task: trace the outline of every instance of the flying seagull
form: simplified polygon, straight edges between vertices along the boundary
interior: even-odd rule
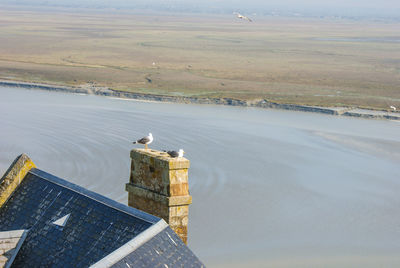
[[[179,151],[170,151],[166,152],[169,153],[167,154],[174,158],[179,157],[183,157],[183,154],[186,153],[182,150],[184,149],[179,149]]]
[[[133,142],[133,144],[138,144],[136,143],[143,144],[145,145],[145,149],[148,149],[148,144],[152,143],[153,139],[152,133],[149,133],[148,136],[146,136],[138,140]]]
[[[394,111],[396,111],[396,107],[391,105],[390,108]]]
[[[238,17],[236,18],[248,20],[250,22],[251,22],[253,21],[249,18],[245,16],[240,14],[241,13],[235,12],[232,13]]]

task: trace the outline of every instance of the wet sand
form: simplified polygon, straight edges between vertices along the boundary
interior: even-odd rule
[[[87,94],[101,96],[106,96],[110,98],[131,99],[146,102],[162,102],[192,104],[212,104],[234,106],[289,110],[294,111],[310,112],[334,115],[339,116],[346,116],[373,119],[377,119],[400,120],[400,114],[388,107],[391,111],[360,109],[352,107],[325,107],[273,102],[263,99],[249,101],[232,98],[213,98],[178,96],[143,93],[137,93],[115,90],[105,87],[99,87],[92,85],[88,85],[75,87],[45,84],[30,83],[4,80],[0,80],[0,87],[12,87],[37,90],[41,90],[72,93],[84,95]]]
[[[192,105],[165,103],[150,103],[93,96],[29,90],[2,87],[0,91],[0,173],[4,172],[18,154],[26,152],[39,168],[123,203],[128,199],[123,187],[129,177],[129,152],[133,145],[129,142],[151,131],[155,137],[152,149],[184,149],[191,161],[190,186],[193,202],[190,208],[189,233],[189,246],[210,267],[400,267],[398,254],[400,247],[400,195],[400,122],[338,117],[311,113],[209,105]]]

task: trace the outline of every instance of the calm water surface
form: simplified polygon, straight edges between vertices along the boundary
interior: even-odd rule
[[[15,157],[23,152],[27,153],[39,168],[123,203],[128,203],[124,187],[129,177],[129,152],[134,146],[129,142],[150,132],[156,137],[151,147],[157,149],[184,149],[191,161],[190,186],[193,202],[190,209],[189,246],[210,267],[400,267],[400,122],[344,118],[308,113],[218,106],[151,103],[91,96],[5,88],[0,88],[0,174],[4,173]]]

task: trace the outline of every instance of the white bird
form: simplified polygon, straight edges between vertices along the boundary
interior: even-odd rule
[[[396,107],[391,105],[390,108],[395,111],[396,111]]]
[[[238,17],[236,18],[248,20],[250,22],[251,22],[253,21],[249,18],[245,16],[240,14],[241,13],[235,12],[232,13],[234,14]]]
[[[151,144],[153,140],[153,138],[152,133],[149,133],[148,136],[146,136],[138,140],[133,142],[133,144],[138,144],[136,143],[143,144],[145,145],[145,149],[148,149],[148,144]]]
[[[179,151],[170,151],[166,152],[169,153],[167,154],[174,158],[179,157],[179,158],[183,157],[183,154],[186,153],[182,150],[184,149],[179,149]]]

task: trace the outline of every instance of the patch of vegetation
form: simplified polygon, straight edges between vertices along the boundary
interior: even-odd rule
[[[354,106],[385,110],[389,105],[400,106],[400,44],[396,42],[377,42],[382,38],[398,37],[399,24],[340,21],[270,18],[261,18],[252,23],[244,23],[230,16],[193,16],[108,14],[86,13],[73,14],[68,11],[58,13],[10,11],[3,8],[0,12],[0,78],[36,82],[78,86],[91,81],[97,85],[134,92],[181,96],[238,98],[243,100],[267,99],[275,102],[324,106]]]

